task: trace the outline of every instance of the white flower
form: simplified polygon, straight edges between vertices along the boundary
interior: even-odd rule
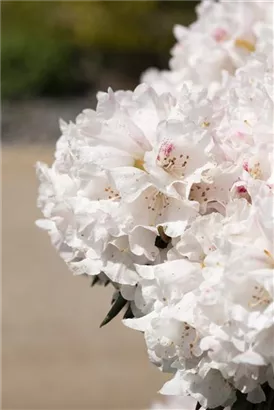
[[[160,74],[152,70],[143,79],[154,87],[142,83],[133,91],[99,92],[97,110],[84,110],[73,123],[59,122],[62,134],[57,143],[54,163],[51,168],[38,162],[37,171],[40,182],[38,202],[45,219],[37,221],[37,225],[49,232],[53,244],[74,274],[97,275],[101,283],[112,282],[116,290],[128,302],[135,318],[123,320],[127,327],[144,332],[149,359],[163,371],[174,375],[160,391],[165,394],[191,397],[182,399],[182,406],[194,406],[193,399],[206,408],[232,406],[239,391],[252,403],[265,401],[265,384],[274,388],[274,282],[274,244],[273,91],[273,28],[270,23],[271,4],[254,1],[250,2],[204,1],[198,8],[199,19],[187,29],[176,25],[175,32],[178,42],[172,51],[171,70]]]
[[[220,405],[228,406],[236,399],[232,396],[232,390],[230,385],[224,380],[219,372],[214,370],[209,370],[204,378],[197,374],[187,371],[178,371],[173,379],[165,384],[161,391],[163,394],[172,395],[184,395],[189,394],[203,406],[206,408],[214,408]]]
[[[141,266],[136,268],[143,279],[139,281],[135,304],[147,315],[139,319],[129,320],[125,322],[129,327],[144,331],[150,359],[165,371],[177,370],[177,378],[167,383],[162,393],[178,395],[189,394],[206,407],[231,405],[235,399],[235,388],[248,394],[248,399],[254,402],[260,402],[265,398],[260,386],[267,381],[272,382],[273,375],[270,371],[273,361],[274,349],[266,346],[274,333],[273,306],[274,289],[273,282],[274,269],[273,242],[268,241],[271,228],[273,236],[273,211],[269,208],[274,196],[269,188],[260,186],[260,199],[256,201],[252,194],[252,206],[244,199],[234,200],[227,209],[227,215],[212,214],[203,216],[197,219],[175,244],[176,251],[170,250],[172,261],[156,266]],[[263,203],[264,215],[258,208]]]
[[[167,396],[165,401],[161,403],[157,402],[153,403],[151,407],[150,406],[150,410],[195,410],[197,402],[192,398],[189,396]],[[205,410],[202,406],[199,410]]]
[[[153,86],[159,92],[171,92],[175,95],[179,92],[184,81],[189,81],[209,87],[209,93],[214,94],[220,85],[224,71],[233,74],[237,68],[243,66],[252,52],[263,49],[261,42],[262,33],[261,24],[265,26],[272,24],[271,19],[273,12],[273,3],[255,1],[249,2],[241,1],[233,2],[223,1],[219,2],[204,0],[197,8],[198,19],[187,28],[179,25],[175,25],[174,32],[177,42],[171,51],[172,57],[170,61],[170,71],[148,70],[142,77],[142,81]]]

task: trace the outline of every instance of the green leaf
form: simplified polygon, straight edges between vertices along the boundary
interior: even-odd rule
[[[160,236],[157,236],[155,240],[155,246],[159,248],[160,249],[164,249],[166,248],[168,244],[164,241],[163,240]]]
[[[232,406],[231,410],[274,410],[274,391],[266,382],[265,384],[261,386],[265,394],[266,398],[266,400],[260,403],[255,404],[248,401],[247,399],[247,395],[240,392],[237,392],[237,398],[236,402]]]
[[[168,244],[171,240],[171,238],[165,234],[164,230],[162,226],[160,226],[159,225],[158,230],[159,235],[156,237],[155,242],[155,246],[159,248],[160,249],[165,249],[168,245]]]
[[[127,303],[128,301],[125,299],[123,297],[119,291],[119,293],[117,298],[114,302],[111,308],[105,318],[102,322],[100,326],[100,328],[102,327],[108,323],[115,317],[119,314],[119,313]]]
[[[100,281],[99,276],[97,275],[95,276],[94,276],[91,283],[91,287],[95,286],[96,283]]]
[[[111,303],[111,305],[116,301],[119,294],[119,291],[115,290],[112,296]]]
[[[123,317],[123,319],[129,319],[134,318],[134,315],[131,308],[131,307],[130,303]]]

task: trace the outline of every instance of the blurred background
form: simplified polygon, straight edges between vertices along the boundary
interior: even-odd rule
[[[1,1],[1,97],[2,171],[2,273],[3,298],[2,311],[2,409],[142,409],[148,407],[167,378],[148,362],[143,336],[122,326],[119,318],[100,330],[99,325],[110,306],[111,288],[89,288],[90,281],[83,277],[73,277],[50,245],[47,235],[34,226],[34,221],[41,216],[36,207],[37,186],[34,165],[37,160],[52,163],[55,141],[59,136],[58,119],[71,120],[84,108],[95,108],[97,90],[106,90],[109,85],[114,89],[132,89],[137,85],[142,71],[151,66],[168,68],[169,50],[174,43],[172,28],[175,23],[187,25],[195,19],[194,9],[197,3],[193,1],[149,1]]]

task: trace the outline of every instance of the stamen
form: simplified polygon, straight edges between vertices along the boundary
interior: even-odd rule
[[[271,297],[267,290],[262,286],[254,286],[254,293],[252,296],[253,301],[250,301],[248,304],[249,307],[254,308],[260,306],[267,305],[271,303]],[[264,252],[266,253],[268,257],[268,251]]]
[[[150,225],[153,226],[156,224],[156,220],[157,216],[162,216],[162,211],[170,205],[168,197],[161,192],[154,189],[155,190],[150,190],[150,191],[145,197],[148,203],[147,209],[155,214],[154,215],[153,219],[154,217],[153,223]]]
[[[210,123],[211,122],[204,121],[202,124],[203,127],[209,127]]]
[[[183,153],[178,153],[175,151],[175,147],[173,143],[165,141],[160,147],[157,157],[157,164],[170,174],[180,179],[184,177],[185,173],[185,169],[187,166],[189,158],[189,154],[185,156]],[[170,153],[173,153],[173,156],[171,157]]]
[[[266,256],[270,259],[271,265],[274,269],[274,258],[273,256],[268,250],[264,249],[264,252]]]
[[[193,349],[194,345],[196,345],[199,339],[199,336],[197,331],[196,330],[195,338],[192,342],[192,343],[189,344],[190,348],[190,351],[193,356]]]
[[[254,179],[262,179],[262,172],[260,166],[260,162],[256,162],[252,168],[250,168],[249,173]]]
[[[108,187],[104,188],[104,192],[108,195],[106,197],[102,196],[104,197],[98,198],[98,200],[103,199],[115,200],[120,198],[120,197],[119,193],[110,186],[106,186]]]

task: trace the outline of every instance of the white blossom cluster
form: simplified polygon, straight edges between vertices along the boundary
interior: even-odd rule
[[[210,93],[214,93],[219,88],[223,75],[227,73],[234,74],[236,69],[244,65],[252,52],[256,50],[261,40],[258,30],[261,22],[272,26],[273,20],[273,7],[272,0],[268,1],[250,0],[245,1],[237,0],[224,0],[219,2],[208,0],[203,0],[197,8],[198,19],[188,27],[174,25],[174,32],[177,42],[171,51],[172,58],[169,63],[170,70],[160,71],[156,69],[149,69],[142,75],[142,81],[152,86],[159,92],[171,92],[176,95],[180,91],[182,83],[188,81],[207,87]]]
[[[164,402],[160,402],[156,401],[151,405],[150,410],[196,410],[196,407],[197,403],[192,397],[188,396],[166,396],[165,400]],[[198,410],[207,410],[203,407],[199,407],[201,408]],[[229,410],[232,408],[228,407],[227,407],[223,410]]]
[[[150,410],[195,410],[196,408],[196,402],[193,398],[189,397],[173,396],[166,396],[166,398],[165,402],[154,402],[150,408]],[[205,409],[201,407],[200,410],[205,410]]]
[[[127,326],[144,332],[149,359],[163,371],[174,375],[160,391],[166,395],[185,396],[189,395],[206,408],[233,406],[237,391],[246,394],[249,402],[258,403],[265,400],[265,394],[261,386],[268,383],[274,389],[274,258],[273,189],[274,185],[273,158],[273,28],[271,21],[273,3],[254,1],[247,2],[203,2],[198,9],[198,20],[188,28],[174,27],[178,42],[172,51],[170,72],[146,73],[143,82],[133,91],[99,92],[97,110],[84,110],[73,123],[61,123],[62,135],[57,143],[54,163],[51,168],[39,162],[37,170],[40,181],[38,204],[46,218],[36,223],[49,232],[52,242],[74,274],[98,275],[103,280],[110,279],[130,303],[135,318],[123,320]],[[164,246],[156,245],[159,238]]]

